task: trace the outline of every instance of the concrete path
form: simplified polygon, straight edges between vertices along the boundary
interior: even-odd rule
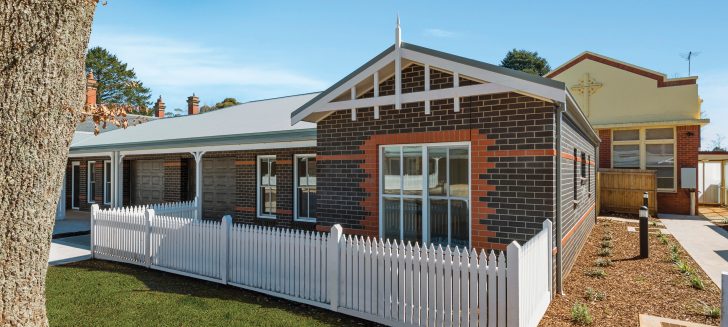
[[[49,266],[66,264],[67,263],[90,259],[90,239],[89,235],[83,235],[81,236],[69,237],[52,240],[49,258]]]
[[[705,218],[697,216],[674,215],[666,214],[659,214],[658,216],[669,231],[708,275],[713,282],[719,287],[721,287],[721,271],[728,271],[728,232],[715,225]]]

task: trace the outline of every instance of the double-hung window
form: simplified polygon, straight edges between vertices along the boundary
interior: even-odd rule
[[[276,156],[259,156],[257,164],[258,168],[257,181],[258,181],[257,186],[258,191],[257,198],[257,215],[261,218],[275,218],[276,208]]]
[[[676,189],[675,142],[675,130],[671,127],[666,128],[650,128],[615,130],[612,133],[612,168],[619,168],[644,169],[655,171],[657,176],[657,187],[658,191],[673,191]]]
[[[96,185],[96,181],[95,172],[96,172],[95,165],[95,161],[89,161],[87,164],[87,199],[88,203],[95,203]]]
[[[111,167],[111,161],[106,160],[108,161],[104,161],[103,171],[104,181],[104,204],[111,204],[111,187],[112,183],[111,182],[112,178]]]
[[[294,186],[295,220],[315,222],[317,197],[316,188],[316,157],[312,154],[295,156],[294,178],[295,184]]]
[[[430,243],[469,247],[470,233],[470,173],[470,153],[468,144],[432,144],[430,145],[395,145],[381,146],[381,160],[380,233],[383,238],[396,239],[422,244]]]

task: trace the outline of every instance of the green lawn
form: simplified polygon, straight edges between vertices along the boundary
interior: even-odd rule
[[[266,326],[311,326],[366,325],[366,322],[325,310],[231,287],[129,265],[96,260],[90,260],[67,265],[50,267],[48,271],[46,291],[48,315],[51,326]]]

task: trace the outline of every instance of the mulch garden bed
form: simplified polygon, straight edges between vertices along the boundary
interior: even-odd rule
[[[627,231],[627,226],[638,227],[638,221],[628,223],[599,218],[598,224],[593,229],[573,268],[565,280],[564,287],[565,296],[556,295],[539,326],[571,326],[589,324],[576,322],[572,317],[576,305],[585,305],[593,326],[639,326],[639,313],[712,325],[719,325],[719,319],[715,311],[720,305],[720,290],[709,278],[672,236],[668,235],[658,236],[658,228],[650,228],[650,257],[646,259],[639,258],[639,233]],[[691,286],[691,279],[697,283],[697,279],[701,280],[704,286],[702,290]],[[611,260],[611,266],[597,267],[597,259],[604,266],[607,259]],[[682,273],[676,262],[683,263],[682,268],[690,272]],[[604,250],[611,242],[611,256]],[[606,235],[611,235],[611,240],[607,240]],[[600,274],[599,269],[603,270],[604,275]]]

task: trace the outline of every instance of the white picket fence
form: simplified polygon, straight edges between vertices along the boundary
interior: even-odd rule
[[[96,258],[123,262],[230,285],[328,309],[386,325],[537,326],[551,299],[551,221],[545,221],[542,231],[522,247],[514,241],[500,254],[456,248],[425,247],[343,234],[341,226],[336,225],[327,233],[233,224],[230,216],[225,216],[220,223],[157,215],[154,210],[143,207],[101,210],[95,205],[92,209],[92,255]]]
[[[198,219],[198,215],[197,211],[199,210],[198,203],[198,198],[196,197],[192,200],[188,201],[172,202],[168,203],[152,204],[145,207],[149,208],[154,210],[157,215],[162,215],[166,216],[183,218],[192,219]]]

